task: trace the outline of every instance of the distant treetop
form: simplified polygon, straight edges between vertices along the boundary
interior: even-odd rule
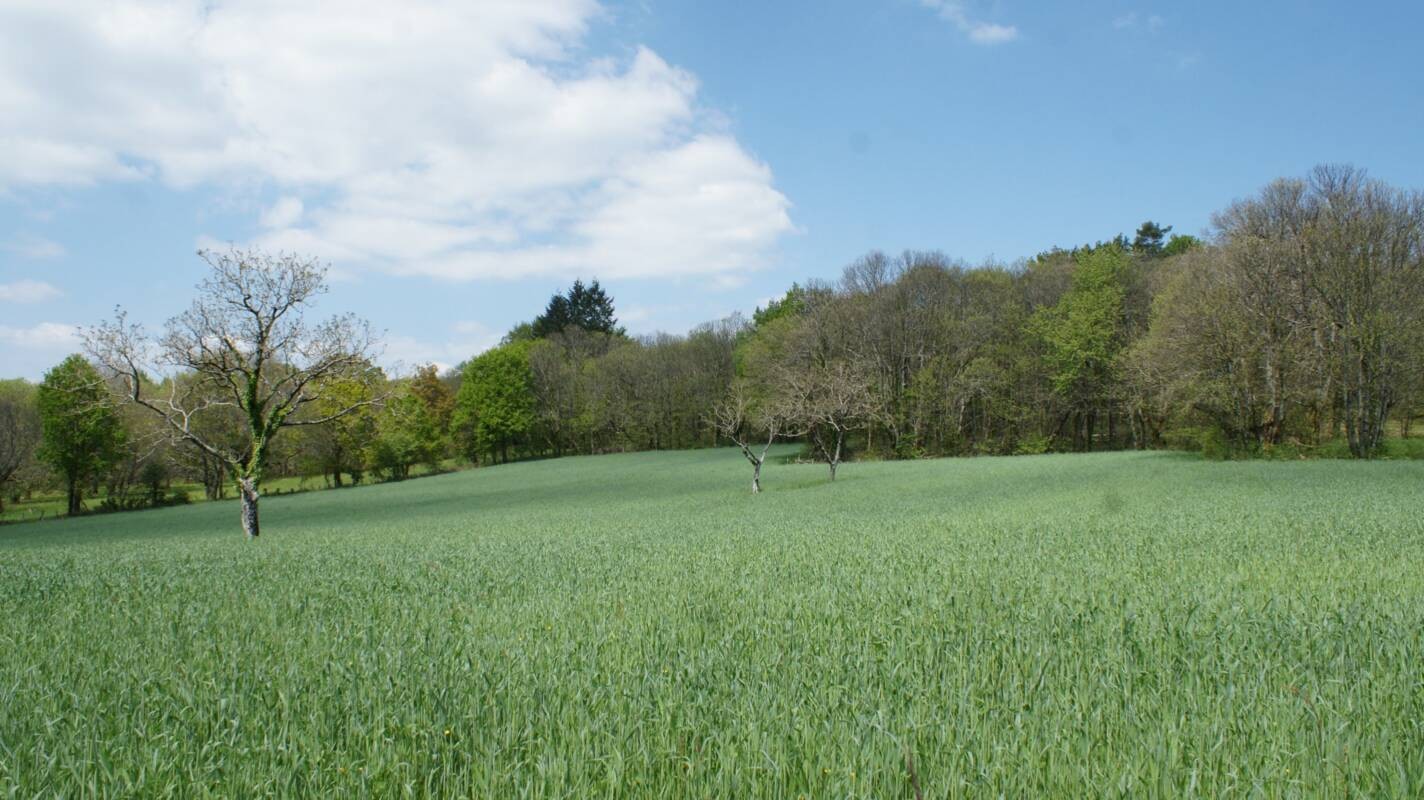
[[[612,298],[608,296],[596,279],[586,286],[578,279],[565,294],[553,294],[544,312],[532,322],[527,333],[530,338],[544,338],[572,327],[591,332],[599,332],[611,335],[624,335],[624,329],[618,326]]]

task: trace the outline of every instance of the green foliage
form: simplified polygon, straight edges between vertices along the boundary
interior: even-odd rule
[[[350,474],[353,484],[363,480],[373,448],[378,449],[382,446],[377,439],[379,414],[375,404],[384,388],[385,376],[379,369],[373,369],[358,375],[340,376],[325,383],[322,399],[313,404],[312,415],[318,418],[326,417],[354,407],[352,411],[319,426],[314,426],[303,431],[306,472],[330,475],[340,487],[342,474]]]
[[[1172,230],[1172,226],[1162,226],[1148,219],[1137,230],[1131,245],[1131,250],[1134,254],[1146,257],[1156,257],[1164,254],[1164,240]]]
[[[613,301],[600,286],[597,279],[587,286],[577,279],[566,293],[553,295],[544,312],[532,322],[529,333],[535,338],[545,338],[552,334],[563,332],[571,328],[577,328],[587,332],[598,332],[611,335],[623,335],[623,329],[617,325]],[[521,339],[511,338],[507,343],[512,343]],[[519,332],[518,327],[510,335]]]
[[[527,435],[535,423],[535,399],[529,357],[529,344],[514,343],[489,350],[467,363],[461,385],[457,395],[451,423],[461,454],[473,461],[482,454],[507,456],[509,447]]]
[[[1015,455],[1039,455],[1052,451],[1053,441],[1052,437],[1036,434],[1030,434],[1019,440],[1015,448]]]
[[[833,487],[821,467],[769,461],[766,493],[745,492],[745,460],[730,449],[535,462],[344,491],[267,498],[267,533],[256,547],[230,536],[233,502],[0,528],[0,743],[0,793],[7,796],[440,797],[913,797],[908,754],[925,797],[1418,797],[1424,784],[1424,695],[1418,690],[1424,622],[1424,499],[1415,462],[1207,462],[1164,452],[849,464]]]
[[[373,468],[386,480],[405,480],[415,464],[432,464],[440,458],[445,440],[436,417],[407,386],[386,402],[376,422],[376,435],[368,447],[367,456]]]
[[[1161,254],[1168,257],[1181,255],[1205,245],[1199,238],[1191,235],[1173,234],[1168,242],[1162,249]]]
[[[46,373],[37,390],[36,401],[43,429],[43,438],[36,455],[64,477],[69,488],[68,510],[71,514],[79,511],[79,493],[84,483],[100,476],[122,456],[126,434],[100,374],[84,357],[76,354],[70,356]]]
[[[806,291],[798,283],[794,283],[782,298],[768,301],[766,308],[757,307],[753,313],[753,326],[759,329],[779,319],[796,316],[804,312]]]
[[[1031,321],[1031,328],[1044,344],[1049,379],[1056,393],[1075,401],[1086,401],[1101,393],[1116,379],[1117,357],[1123,345],[1122,326],[1126,273],[1129,263],[1127,253],[1117,245],[1099,248],[1080,254],[1071,289],[1055,306],[1041,310]]]

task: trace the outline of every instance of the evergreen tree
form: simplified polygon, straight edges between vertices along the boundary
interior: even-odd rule
[[[1139,227],[1131,244],[1131,250],[1136,254],[1151,257],[1163,255],[1164,241],[1172,230],[1172,226],[1164,227],[1148,219]]]
[[[566,293],[553,295],[544,313],[533,321],[531,332],[534,338],[544,338],[572,327],[576,327],[589,332],[599,332],[612,335],[622,335],[625,331],[618,326],[612,298],[608,296],[596,280],[586,286],[577,279]]]

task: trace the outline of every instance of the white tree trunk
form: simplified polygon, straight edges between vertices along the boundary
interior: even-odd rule
[[[257,487],[256,478],[250,477],[238,479],[238,485],[241,502],[241,522],[244,533],[249,540],[259,536],[258,502],[259,498]]]

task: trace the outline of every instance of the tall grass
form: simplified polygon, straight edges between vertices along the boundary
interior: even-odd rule
[[[264,539],[242,542],[230,503],[0,528],[0,793],[31,795],[630,797],[914,797],[971,796],[1420,796],[1424,791],[1424,465],[1402,462],[1208,463],[1170,454],[1115,454],[848,465],[833,486],[818,466],[769,465],[764,495],[749,496],[744,461],[729,450],[570,459],[467,472],[402,484],[275,498],[264,504]]]

